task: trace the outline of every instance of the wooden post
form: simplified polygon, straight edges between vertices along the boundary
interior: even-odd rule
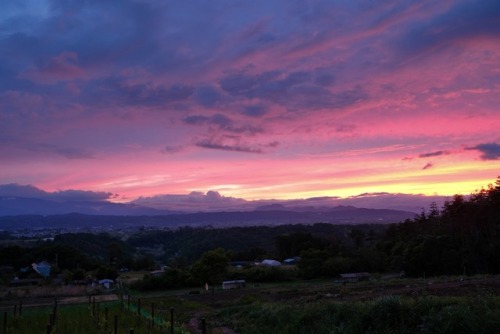
[[[170,320],[171,328],[170,326],[171,332],[170,330],[171,334],[174,334],[174,308],[170,308]]]
[[[105,307],[105,315],[104,313],[105,321],[105,332],[107,332],[108,318],[108,307]]]
[[[115,315],[114,318],[114,334],[117,334],[118,332],[118,315]]]
[[[96,307],[96,322],[97,326],[99,326],[99,322],[100,318],[99,313],[99,302],[97,302]]]
[[[151,303],[151,324],[153,328],[154,326],[154,316],[155,312],[154,314],[155,308],[154,303]]]
[[[51,313],[49,315],[49,323],[52,325],[54,325],[54,315],[55,314]]]
[[[53,324],[55,324],[57,316],[57,306],[54,306],[53,309]]]
[[[49,334],[50,334],[52,329],[52,326],[49,322],[46,327],[46,333]]]
[[[202,323],[202,334],[206,334],[206,322],[205,318],[203,318],[201,319]]]

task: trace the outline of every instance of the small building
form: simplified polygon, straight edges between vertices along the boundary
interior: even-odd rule
[[[231,281],[223,281],[222,284],[222,288],[223,290],[236,289],[240,289],[245,287],[246,283],[246,281],[244,280],[233,280]]]
[[[260,265],[265,266],[281,266],[281,262],[277,261],[278,260],[268,259],[264,259],[260,264]]]
[[[300,260],[300,257],[294,257],[292,258],[288,258],[283,261],[285,265],[293,265],[297,264]]]
[[[348,273],[340,274],[342,283],[343,282],[353,282],[366,281],[370,280],[371,276],[369,273],[365,272],[361,272],[359,273]]]
[[[45,278],[47,278],[50,276],[51,266],[48,262],[44,261],[43,261],[39,263],[32,263],[32,268],[39,274]]]
[[[98,281],[99,285],[101,285],[105,287],[106,289],[110,289],[114,283],[115,282],[111,279],[102,279]]]
[[[150,274],[152,277],[160,277],[165,274],[165,270],[154,270],[156,271],[151,271]]]

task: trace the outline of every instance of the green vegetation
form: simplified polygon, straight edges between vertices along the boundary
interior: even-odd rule
[[[134,328],[136,333],[164,333],[170,330],[170,309],[163,301],[156,306],[154,317],[154,325],[151,310],[151,301],[146,299],[142,303],[141,316],[139,316],[137,303],[131,304],[130,309],[118,302],[111,302],[86,305],[69,305],[57,307],[56,316],[51,329],[52,334],[66,333],[77,334],[86,334],[90,333],[103,334],[113,333],[115,326],[115,315],[116,317],[117,333],[128,333],[130,329]],[[25,334],[46,333],[47,326],[50,322],[50,314],[54,313],[54,307],[40,307],[25,310],[21,316],[9,317],[7,323],[7,333]],[[181,334],[189,333],[177,319],[174,324],[175,334]]]
[[[498,333],[500,329],[500,297],[484,296],[472,298],[426,297],[416,299],[388,296],[367,302],[356,301],[352,302],[338,302],[324,301],[312,302],[305,304],[260,302],[240,303],[221,311],[220,315],[237,333],[273,333],[301,334],[306,333],[324,334],[331,333],[465,333]]]

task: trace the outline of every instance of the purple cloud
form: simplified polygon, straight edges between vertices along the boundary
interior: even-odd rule
[[[484,144],[479,144],[473,147],[466,148],[469,150],[477,150],[483,154],[480,156],[482,160],[495,160],[500,159],[500,145],[495,143],[482,143]]]
[[[48,192],[31,185],[9,184],[0,185],[0,196],[5,197],[13,197],[32,198],[49,200],[60,201],[106,201],[114,197],[113,193],[105,192],[100,192],[76,190],[64,190],[53,192]]]
[[[240,137],[234,136],[224,136],[222,137],[214,138],[202,140],[196,143],[196,146],[203,148],[210,149],[238,152],[249,153],[263,153],[262,147],[257,147],[241,144],[239,142]]]
[[[431,168],[435,165],[434,164],[430,162],[426,164],[422,169],[422,170],[426,170]]]
[[[433,152],[425,153],[419,155],[419,158],[423,158],[434,157],[444,155],[448,155],[451,153],[448,151],[437,151]]]

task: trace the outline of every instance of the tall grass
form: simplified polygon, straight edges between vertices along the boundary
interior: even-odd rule
[[[364,333],[479,333],[487,334],[500,333],[500,297],[496,296],[466,297],[424,297],[416,299],[402,298],[395,296],[389,296],[368,302],[336,302],[320,301],[303,305],[287,305],[275,303],[264,303],[257,301],[239,305],[234,305],[221,311],[219,315],[239,333],[244,334],[255,333],[269,334],[293,333],[302,334],[343,333],[347,334]]]

